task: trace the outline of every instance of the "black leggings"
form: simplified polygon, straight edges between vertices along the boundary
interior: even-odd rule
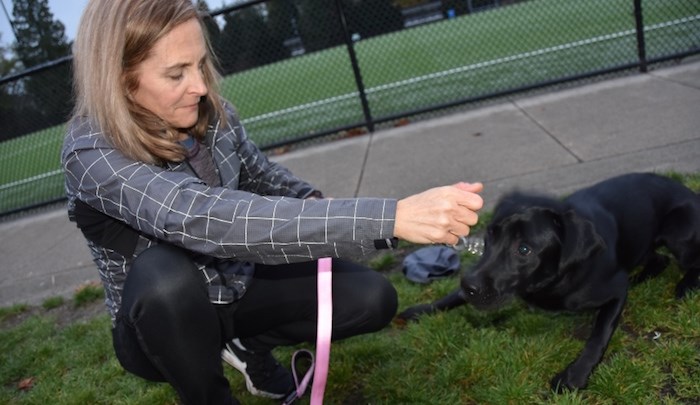
[[[316,341],[316,262],[270,266],[257,264],[253,282],[243,298],[232,306],[219,306],[210,303],[206,286],[200,273],[185,251],[169,246],[159,245],[146,250],[135,259],[125,282],[121,306],[113,333],[114,350],[121,364],[128,371],[151,381],[168,381],[185,403],[198,404],[216,403],[225,404],[233,401],[228,382],[224,375],[220,354],[224,343],[222,331],[233,325],[234,335],[253,351],[268,351],[275,347]],[[390,322],[397,309],[397,292],[384,276],[367,268],[350,262],[334,259],[332,272],[333,284],[333,325],[332,336],[334,340],[380,330]]]

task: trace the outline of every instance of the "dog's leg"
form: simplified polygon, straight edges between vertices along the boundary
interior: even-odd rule
[[[651,251],[645,261],[644,266],[642,271],[641,271],[632,278],[632,284],[637,284],[647,280],[658,275],[665,270],[671,260],[666,256],[660,254],[655,251]]]
[[[623,295],[618,296],[608,301],[600,308],[595,321],[593,329],[581,353],[577,359],[568,365],[566,369],[556,375],[551,381],[551,385],[554,390],[561,392],[565,389],[576,389],[585,388],[589,377],[595,367],[600,363],[619,321],[626,299],[626,294],[628,283],[626,274],[621,270],[609,284],[616,286],[610,291],[624,291]]]
[[[691,291],[700,289],[700,195],[696,200],[688,201],[674,209],[665,219],[664,227],[657,238],[669,249],[678,262],[680,268],[686,273],[676,287],[675,293],[677,298],[682,298]]]
[[[679,266],[685,273],[684,277],[677,283],[675,291],[676,298],[680,299],[686,296],[689,292],[700,289],[700,240],[696,239],[689,242],[669,243],[669,248],[674,254],[678,261]]]
[[[422,315],[427,314],[431,314],[442,311],[446,311],[465,304],[466,302],[461,289],[457,289],[446,296],[430,304],[422,304],[410,307],[397,315],[397,318],[406,321],[416,321]]]
[[[680,299],[685,297],[689,292],[700,289],[700,265],[696,265],[698,266],[692,268],[686,269],[686,273],[676,287],[676,297]]]

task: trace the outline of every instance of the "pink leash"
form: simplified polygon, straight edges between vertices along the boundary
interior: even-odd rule
[[[321,258],[318,262],[318,311],[317,332],[316,355],[315,376],[312,387],[311,398],[311,405],[323,404],[323,400],[329,365],[332,325],[332,262],[331,258]]]
[[[314,375],[310,401],[310,405],[322,405],[329,366],[332,325],[332,258],[320,258],[318,262],[317,292],[318,300],[318,308],[316,354],[315,358],[308,350],[300,350],[294,353],[292,360],[292,370],[295,382],[297,388],[284,400],[283,405],[291,404],[303,395],[312,376]],[[296,364],[302,355],[310,358],[311,364],[303,379],[299,381],[296,368]]]

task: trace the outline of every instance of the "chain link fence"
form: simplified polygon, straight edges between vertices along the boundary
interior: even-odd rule
[[[251,1],[211,12],[202,6],[207,15],[207,30],[223,75],[222,94],[235,105],[250,136],[264,149],[276,154],[292,146],[375,131],[378,126],[403,125],[406,121],[471,106],[481,101],[561,83],[578,82],[613,72],[644,72],[653,65],[681,59],[700,52],[700,0],[476,0],[271,0]],[[66,118],[72,106],[70,92],[70,56],[0,80],[0,216],[63,199],[63,179],[59,159]]]

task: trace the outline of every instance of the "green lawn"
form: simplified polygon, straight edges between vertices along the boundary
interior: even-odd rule
[[[592,318],[592,313],[560,314],[529,309],[517,301],[494,312],[479,312],[467,305],[446,313],[423,317],[419,322],[406,325],[394,324],[380,332],[333,343],[325,399],[327,404],[529,404],[700,404],[700,293],[696,292],[682,300],[674,299],[674,286],[682,275],[674,263],[660,276],[632,288],[619,326],[601,364],[595,369],[587,389],[561,394],[552,393],[548,384],[551,377],[569,363],[582,349]],[[0,404],[175,404],[178,398],[168,385],[146,382],[123,371],[113,353],[109,320],[100,300],[89,302],[101,295],[101,286],[87,286],[72,300],[48,299],[42,309],[19,306],[0,309]],[[441,297],[459,285],[456,276],[426,285],[411,283],[401,274],[402,259],[417,246],[401,244],[397,250],[370,258],[368,264],[387,275],[398,290],[400,310]],[[228,366],[226,373],[237,396],[244,404],[272,404],[277,402],[250,396],[240,375]],[[690,175],[672,175],[700,193],[700,173]],[[66,320],[90,305],[99,307],[99,314],[74,321]],[[275,350],[278,359],[288,365],[294,347]],[[463,252],[462,267],[464,272],[476,258]],[[484,214],[481,227],[490,215]]]

